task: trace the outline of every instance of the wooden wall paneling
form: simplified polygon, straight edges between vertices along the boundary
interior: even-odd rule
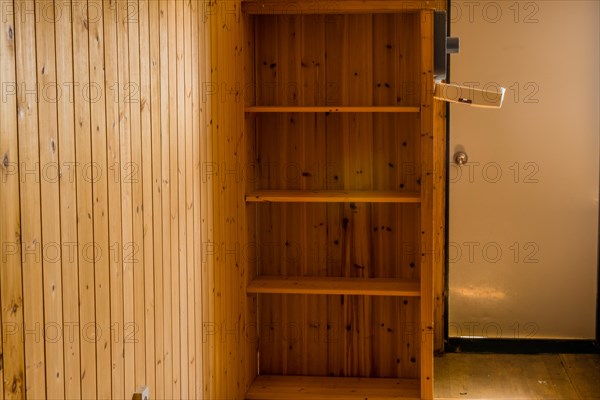
[[[303,84],[299,63],[302,57],[302,44],[303,38],[302,17],[292,15],[279,20],[275,33],[279,41],[273,68],[269,67],[273,72],[277,90],[275,100],[279,104],[293,101],[288,93],[290,87]],[[271,126],[267,129],[271,134],[282,135],[282,147],[278,149],[271,147],[268,151],[276,157],[279,151],[280,157],[274,160],[283,180],[283,189],[301,189],[300,175],[296,175],[295,171],[303,166],[304,150],[303,141],[305,133],[303,129],[303,121],[310,119],[310,115],[290,113],[282,116],[279,124]],[[305,297],[297,295],[282,296],[282,314],[274,321],[282,326],[282,353],[283,359],[282,370],[284,374],[297,375],[302,373],[302,366],[305,362],[306,352],[303,346],[302,338],[306,333],[306,318],[304,307]],[[283,251],[282,275],[303,275],[307,243],[305,235],[305,204],[282,204],[284,234],[275,240],[275,248]]]
[[[214,273],[214,317],[209,323],[212,329],[212,339],[214,343],[214,357],[211,361],[215,371],[213,377],[215,398],[226,398],[226,385],[222,371],[226,369],[223,345],[219,332],[222,327],[223,299],[223,269],[222,258],[219,253],[215,258],[213,267]],[[223,204],[221,173],[217,172],[213,177],[211,184],[213,188],[213,236],[215,245],[220,247],[223,243],[221,222],[224,218],[221,205]],[[222,115],[224,111],[220,96],[222,94],[218,91],[211,99],[215,104],[211,111],[213,122],[211,136],[212,140],[211,153],[214,162],[218,164],[224,161],[219,151],[222,133]],[[224,41],[223,23],[219,16],[212,14],[211,19],[211,58],[214,64],[225,63],[224,53],[225,47],[229,44]],[[212,67],[209,81],[219,85],[223,82],[219,68]]]
[[[337,105],[342,104],[343,82],[343,62],[346,50],[345,46],[347,30],[345,16],[325,16],[325,46],[327,58],[325,68],[326,81],[324,102],[329,105]],[[340,376],[345,374],[345,361],[346,326],[344,314],[344,306],[349,297],[345,296],[327,296],[327,327],[326,340],[328,344],[327,355],[327,375]],[[345,204],[327,204],[327,247],[325,255],[327,262],[327,276],[344,276],[343,266],[346,262],[348,246],[345,231],[347,227],[347,220],[344,214]],[[328,114],[325,121],[326,128],[326,189],[344,189],[345,173],[343,151],[345,143],[343,139],[342,120],[343,114]]]
[[[176,219],[179,233],[178,238],[178,263],[176,268],[178,280],[174,287],[176,295],[174,298],[177,305],[179,320],[176,330],[180,350],[176,353],[177,357],[173,360],[178,364],[177,374],[174,379],[177,397],[187,398],[188,377],[187,372],[188,357],[187,324],[188,311],[187,306],[187,244],[185,190],[187,169],[186,160],[186,117],[187,97],[185,91],[185,61],[186,57],[185,46],[185,20],[184,11],[188,2],[176,2],[176,38],[177,114],[177,128],[176,132],[177,150],[177,215]]]
[[[344,84],[343,101],[350,105],[366,104],[371,105],[373,100],[373,63],[372,58],[373,34],[372,15],[346,15],[348,25],[347,42],[348,48],[345,61]],[[372,156],[373,142],[373,114],[354,114],[343,115],[344,145],[347,149],[345,165],[345,184],[347,188],[366,190],[372,189],[373,160]],[[346,373],[352,376],[369,376],[371,365],[371,297],[351,297],[346,304],[347,323],[351,328],[346,330],[348,338],[347,365]],[[370,275],[371,264],[370,221],[372,205],[363,203],[350,204],[346,211],[349,221],[347,234],[350,247],[350,256],[345,267],[350,276],[366,277]]]
[[[110,332],[111,328],[110,309],[106,305],[110,303],[109,262],[110,253],[109,242],[109,236],[107,176],[109,170],[107,165],[106,90],[105,84],[103,10],[103,3],[98,0],[88,0],[88,28],[90,89],[89,96],[91,136],[91,156],[92,168],[85,169],[92,172],[86,174],[92,182],[93,220],[93,230],[94,243],[91,254],[94,262],[94,272],[96,315],[94,340],[96,347],[97,388],[96,397],[101,398],[109,398],[111,394],[111,349]],[[89,257],[90,251],[86,251],[85,257]]]
[[[16,43],[15,15],[4,8],[0,12],[0,79],[8,85],[13,82],[13,91],[0,104],[0,156],[2,163],[0,170],[0,200],[2,204],[0,211],[0,242],[12,247],[11,251],[2,250],[3,258],[0,264],[0,301],[1,305],[2,339],[1,349],[3,360],[3,365],[0,374],[2,381],[1,397],[8,399],[25,397],[25,372],[24,337],[23,326],[24,322],[23,309],[23,285],[21,249],[20,176],[18,167],[22,161],[19,157],[19,142],[17,110]]]
[[[326,77],[325,16],[302,17],[300,18],[301,26],[301,52],[295,60],[296,66],[299,70],[299,79],[295,83],[301,90],[298,97],[303,105],[320,105],[325,97]],[[303,357],[302,374],[327,375],[327,341],[323,334],[326,330],[327,322],[327,296],[302,296],[304,302],[302,338],[304,353]],[[326,160],[326,134],[325,125],[326,117],[322,112],[313,114],[303,114],[299,120],[303,140],[300,146],[303,150],[300,176],[302,189],[325,189],[323,173]],[[327,276],[327,267],[324,255],[324,245],[327,240],[327,206],[323,204],[302,204],[303,215],[297,228],[304,225],[301,250],[303,263],[302,268],[302,275],[315,276]]]
[[[7,156],[9,143],[8,134],[4,132],[4,127],[0,124],[0,151],[4,150],[3,167],[0,177],[2,180],[2,190],[8,191],[12,189],[14,191],[14,185],[5,185],[8,180],[8,160]],[[8,255],[5,253],[9,245],[9,231],[6,231],[2,228],[0,228],[0,243],[4,243],[4,246],[2,250],[3,256],[2,264],[0,264],[0,279],[2,280],[3,264],[8,264]],[[4,384],[3,369],[0,369],[0,382],[2,382],[2,386],[0,389],[0,399],[4,399]],[[2,354],[2,342],[4,341],[4,337],[2,334],[2,312],[0,311],[0,339],[0,354]],[[14,193],[8,192],[9,196],[0,197],[2,204],[11,202],[9,200]],[[11,218],[3,213],[0,216],[0,223],[4,228],[4,220]],[[1,280],[0,281],[0,310],[4,310],[2,309],[1,284]],[[2,66],[0,61],[0,83],[2,78]],[[12,229],[14,220],[7,223]],[[0,54],[3,54],[2,47],[0,44]],[[0,17],[4,18],[4,16],[0,13]],[[2,102],[5,103],[6,99]],[[1,107],[0,112],[2,112]]]
[[[244,389],[245,393],[258,374],[258,356],[259,330],[257,309],[258,295],[245,295],[246,306],[242,309],[246,317],[242,337],[245,342],[244,357],[242,364],[245,368],[246,380]],[[249,87],[248,83],[255,82],[255,32],[254,17],[242,14],[243,31],[241,44],[242,48],[244,70],[242,92],[242,102],[246,105],[254,104],[256,96],[255,85]],[[240,290],[243,294],[250,281],[256,276],[258,271],[257,258],[260,252],[257,248],[256,205],[246,205],[244,232],[241,232],[241,238],[245,237],[247,241],[242,241],[243,246],[241,254],[247,269]],[[241,173],[244,180],[243,187],[246,194],[255,188],[258,170],[255,157],[256,153],[256,118],[246,115],[244,132],[245,136],[244,142],[245,147]]]
[[[204,358],[202,299],[197,299],[205,286],[198,268],[202,263],[201,239],[204,228],[210,238],[213,221],[227,214],[234,230],[223,224],[220,239],[237,244],[247,231],[244,216],[240,217],[243,189],[236,186],[221,195],[226,201],[215,215],[209,212],[212,200],[207,197],[207,208],[201,208],[201,158],[235,159],[237,152],[247,148],[231,144],[236,132],[243,132],[241,118],[221,127],[229,136],[219,136],[218,151],[205,149],[213,144],[208,132],[213,119],[202,118],[200,61],[206,75],[211,65],[210,57],[203,57],[210,47],[209,24],[201,19],[200,3],[150,2],[146,0],[107,2],[92,0],[80,2],[40,0],[16,3],[18,7],[3,8],[2,80],[20,88],[2,107],[2,145],[5,175],[18,172],[9,168],[21,152],[23,186],[7,177],[3,182],[3,199],[12,200],[19,213],[2,213],[3,223],[16,232],[22,224],[24,248],[11,274],[4,267],[15,262],[14,257],[1,266],[2,308],[10,311],[2,315],[4,395],[22,397],[22,389],[35,397],[129,397],[138,384],[148,384],[157,397],[198,397],[205,376],[216,373],[201,366],[219,358],[231,375],[225,380],[215,375],[225,393],[243,393],[254,375],[241,354],[254,358],[251,346],[240,345],[234,340],[219,344],[219,357],[209,351]],[[240,294],[246,285],[244,263],[240,270],[230,269],[218,289],[235,308],[223,308],[217,322],[243,322],[253,307]],[[223,35],[235,57],[235,44],[241,44],[242,24]],[[44,328],[60,328],[62,341],[45,341]],[[231,82],[240,81],[242,70],[231,67],[224,77]],[[48,97],[47,86],[56,83],[56,101]],[[233,101],[231,109],[242,116],[242,106]],[[61,256],[53,258],[49,246],[57,247]],[[215,293],[207,292],[208,310]],[[8,129],[16,133],[13,139],[4,133]],[[13,26],[13,12],[17,12],[18,24]],[[56,166],[56,179],[49,175]],[[51,10],[60,13],[49,19]],[[17,140],[19,129],[25,139]]]
[[[169,13],[168,0],[161,0],[159,9],[160,23],[160,70],[161,100],[160,104],[161,124],[161,146],[162,184],[161,188],[162,198],[162,222],[163,228],[162,232],[163,252],[163,330],[164,334],[163,343],[164,349],[161,355],[164,372],[164,399],[173,398],[173,359],[172,306],[172,280],[171,276],[172,264],[171,251],[172,246],[171,227],[171,159],[171,113],[173,109],[171,105],[172,98],[171,93],[171,66],[170,59],[172,55],[170,49]]]
[[[143,290],[144,296],[143,323],[140,317],[140,325],[145,326],[140,334],[144,336],[144,344],[136,349],[144,354],[143,363],[137,367],[144,371],[143,375],[145,378],[143,382],[137,382],[136,385],[146,384],[151,388],[155,389],[155,296],[154,290],[155,262],[153,245],[154,241],[153,210],[153,132],[151,109],[151,66],[149,20],[149,0],[140,0],[138,5],[139,23],[140,69],[140,96],[141,124],[141,159],[140,174],[142,190],[142,200],[141,211],[143,219],[143,239],[140,243],[140,253],[143,247],[143,272]]]
[[[171,276],[170,280],[171,286],[171,323],[170,328],[172,336],[172,375],[170,384],[172,388],[172,398],[180,398],[181,362],[179,340],[180,340],[179,275],[180,264],[179,259],[180,254],[179,247],[179,221],[178,210],[179,206],[178,195],[178,119],[178,92],[177,59],[178,54],[177,41],[178,37],[176,12],[177,2],[167,1],[168,9],[168,36],[169,66],[168,70],[169,88],[169,140],[170,206],[170,229],[171,257],[169,269]]]
[[[38,115],[36,64],[35,52],[30,50],[36,48],[35,33],[35,10],[33,1],[28,1],[15,8],[15,32],[17,100],[19,155],[21,177],[20,194],[21,216],[22,265],[23,273],[23,302],[25,342],[25,396],[36,397],[45,397],[45,365],[44,342],[42,334],[44,323],[43,294],[42,249],[43,241],[41,223],[40,171]]]
[[[182,363],[182,368],[187,373],[181,374],[187,378],[187,383],[182,378],[182,393],[189,398],[195,398],[195,365],[194,324],[195,317],[194,306],[194,299],[195,295],[194,286],[194,232],[193,209],[194,205],[193,194],[193,175],[194,171],[193,158],[193,142],[197,132],[193,130],[193,114],[192,110],[194,101],[192,87],[192,60],[193,56],[192,47],[192,17],[191,2],[184,2],[184,21],[183,25],[184,31],[185,79],[185,183],[184,209],[186,237],[186,260],[185,289],[184,304],[186,301],[187,316],[185,326],[182,325],[187,343],[182,343],[182,356],[187,361]]]
[[[75,121],[73,100],[75,95],[74,87],[72,46],[73,42],[72,19],[64,18],[57,18],[55,23],[56,67],[57,86],[63,91],[57,101],[59,162],[61,168],[60,193],[60,206],[62,259],[63,305],[63,316],[64,320],[63,331],[69,333],[65,335],[64,346],[65,397],[76,399],[81,397],[81,384],[80,339],[79,330],[81,326],[79,316],[79,293],[78,288],[79,258],[76,250],[71,246],[78,241],[77,232],[77,203],[76,182]],[[70,8],[72,4],[68,2],[62,4]]]
[[[271,26],[266,22],[269,17],[261,16],[255,18],[255,76],[256,104],[276,104],[275,94],[278,88],[274,87],[276,80],[271,65],[276,64],[277,56],[276,52],[278,36],[271,33],[273,29],[277,29],[277,22],[273,21]],[[260,310],[258,323],[261,334],[259,338],[260,373],[281,373],[281,359],[282,355],[281,342],[281,327],[276,325],[279,321],[282,304],[280,296],[264,296],[258,295],[258,301]],[[280,248],[274,247],[281,239],[281,230],[283,222],[281,218],[273,224],[273,218],[278,218],[282,206],[277,204],[255,205],[257,212],[257,240],[259,252],[258,269],[258,275],[277,275],[282,273],[281,268],[283,267]],[[274,115],[267,114],[252,117],[256,119],[256,161],[260,172],[257,184],[258,188],[272,188],[281,187],[280,176],[277,172],[278,168],[274,161],[269,158],[273,153],[270,147],[282,148],[285,136],[280,134],[274,135],[269,128],[276,125],[285,115]]]
[[[42,238],[41,251],[43,268],[44,320],[44,337],[46,368],[46,396],[50,398],[63,398],[65,389],[64,376],[63,343],[64,337],[61,333],[63,324],[62,311],[62,276],[60,244],[60,208],[58,129],[56,99],[57,92],[38,91],[38,115],[41,122],[39,131],[40,153],[40,189],[44,199],[41,203],[42,229]],[[38,1],[36,5],[36,31],[37,77],[38,87],[45,88],[56,83],[54,36],[54,27],[51,19],[42,17],[42,10],[52,5],[51,1]]]
[[[220,353],[223,365],[216,372],[222,375],[219,386],[223,386],[222,395],[226,398],[235,398],[243,396],[243,377],[241,367],[238,363],[240,355],[240,327],[244,322],[240,313],[245,296],[244,292],[240,293],[240,280],[239,271],[243,269],[239,263],[237,246],[241,245],[238,230],[243,222],[238,216],[238,211],[243,194],[243,188],[239,188],[238,161],[243,153],[236,143],[243,143],[243,112],[239,88],[235,87],[240,83],[243,59],[240,55],[240,1],[218,3],[218,25],[217,41],[219,48],[217,55],[217,80],[219,87],[218,105],[212,111],[218,110],[217,125],[215,134],[216,158],[220,166],[216,181],[218,188],[215,192],[219,203],[214,202],[219,215],[215,217],[215,242],[221,246],[219,260],[215,267],[222,271],[217,276],[216,284],[222,296],[217,303],[216,318],[221,324],[219,333]]]
[[[237,378],[236,389],[236,396],[243,399],[247,391],[257,374],[257,359],[252,340],[252,333],[248,333],[248,328],[253,329],[256,320],[255,303],[253,298],[246,295],[246,289],[250,278],[254,273],[253,265],[246,253],[252,238],[248,233],[248,215],[245,202],[248,184],[245,169],[250,159],[248,155],[249,139],[253,136],[253,132],[248,132],[244,115],[246,77],[251,76],[247,70],[248,66],[248,59],[254,55],[253,47],[247,45],[247,34],[252,26],[241,13],[241,1],[233,4],[233,8],[228,8],[228,18],[232,20],[234,37],[234,63],[239,67],[235,69],[235,103],[235,113],[238,117],[235,122],[235,127],[233,131],[234,145],[231,150],[235,161],[236,181],[235,189],[236,193],[233,201],[235,212],[234,217],[235,223],[235,265],[232,269],[236,276],[234,289],[237,299],[237,307],[233,316],[233,324],[236,330],[236,337],[232,344],[237,347],[234,361]]]
[[[398,83],[395,72],[398,67],[398,50],[395,15],[373,15],[373,105],[389,105],[396,104],[395,91]],[[397,312],[398,299],[374,297],[372,301],[373,317],[373,356],[372,375],[377,376],[395,376],[398,356],[397,336],[399,332],[395,316]],[[396,172],[401,166],[398,161],[399,150],[397,140],[399,133],[396,128],[397,114],[373,114],[373,185],[375,189],[392,190],[401,190],[396,183]],[[380,204],[372,206],[372,222],[369,235],[372,241],[372,276],[383,277],[395,277],[397,260],[393,251],[399,238],[394,218],[398,205]]]
[[[212,106],[214,97],[208,89],[213,77],[212,66],[215,52],[212,46],[215,28],[214,15],[203,14],[200,25],[200,33],[199,50],[205,57],[201,63],[201,76],[203,80],[201,98],[205,113],[205,118],[201,127],[201,145],[202,173],[201,198],[202,228],[201,237],[203,238],[201,251],[202,263],[202,317],[201,334],[203,346],[203,374],[204,381],[202,391],[204,398],[214,398],[216,394],[216,374],[214,360],[216,350],[215,335],[209,335],[215,328],[215,258],[214,250],[216,245],[214,239],[214,194],[215,186],[213,182],[214,176],[211,172],[214,166],[213,149],[213,134],[216,121]]]
[[[121,156],[120,129],[122,122],[119,74],[119,58],[117,30],[117,8],[104,5],[103,9],[104,39],[104,72],[106,96],[106,130],[108,191],[111,195],[107,197],[108,205],[109,244],[110,248],[108,254],[110,265],[110,321],[112,329],[110,330],[111,364],[111,398],[124,398],[125,394],[124,377],[124,337],[123,333],[124,321],[123,307],[124,303],[123,282],[123,259],[122,252],[124,248],[122,237],[121,168],[122,170]],[[61,196],[61,200],[66,196]]]
[[[129,80],[125,85],[130,111],[131,152],[131,180],[133,228],[133,239],[131,244],[132,256],[130,261],[133,284],[131,295],[133,300],[133,321],[130,338],[132,346],[125,346],[133,351],[133,381],[126,385],[126,395],[145,382],[145,343],[144,304],[144,270],[146,266],[144,254],[143,187],[141,104],[143,100],[141,95],[140,60],[140,38],[139,31],[140,19],[139,4],[137,0],[128,0],[126,9],[127,13],[129,57]]]
[[[235,126],[232,132],[232,142],[231,155],[235,162],[235,194],[231,201],[235,211],[233,218],[235,222],[235,262],[232,266],[235,278],[233,289],[237,303],[232,318],[232,324],[236,329],[235,341],[229,334],[231,342],[236,348],[233,360],[237,377],[236,382],[236,397],[244,399],[247,389],[254,380],[256,373],[256,357],[251,355],[253,345],[246,335],[246,328],[255,316],[252,310],[252,300],[246,295],[245,290],[248,285],[248,276],[250,272],[250,262],[244,254],[249,242],[245,197],[246,189],[246,177],[244,173],[244,167],[248,161],[247,157],[248,133],[245,128],[244,111],[244,85],[246,74],[245,69],[248,48],[252,52],[252,47],[247,48],[245,43],[246,21],[241,12],[241,2],[236,2],[227,11],[227,16],[233,25],[234,41],[233,45],[234,63],[238,66],[235,70],[234,80],[235,96],[230,96],[235,102]]]
[[[125,397],[135,386],[135,352],[134,348],[135,328],[134,293],[134,264],[137,254],[134,240],[133,211],[133,183],[138,177],[132,157],[132,138],[131,125],[132,115],[129,107],[135,98],[135,88],[130,80],[129,45],[129,36],[134,33],[129,31],[129,21],[138,16],[129,17],[129,3],[122,4],[116,3],[117,13],[118,77],[117,85],[119,94],[119,120],[121,163],[119,167],[121,187],[122,219],[122,242],[119,247],[123,261],[123,325],[122,329],[124,352],[123,350],[124,368],[124,389]]]
[[[396,88],[396,99],[402,105],[418,105],[418,90],[420,79],[419,34],[419,17],[417,13],[396,14],[397,43],[398,51],[397,56],[398,67],[396,71],[398,84]],[[420,346],[417,325],[419,318],[419,299],[410,299],[405,299],[397,307],[400,311],[397,315],[398,326],[401,331],[401,336],[397,342],[400,346],[399,354],[400,362],[397,369],[397,376],[416,377],[420,376]],[[421,158],[419,152],[420,118],[418,114],[414,115],[398,115],[398,143],[397,147],[401,165],[400,185],[404,185],[404,190],[415,192],[420,191],[418,172]],[[399,259],[401,264],[400,276],[407,278],[415,278],[419,276],[419,260],[417,247],[419,234],[419,207],[414,205],[408,205],[399,209],[400,223],[402,234]]]
[[[90,80],[89,48],[88,41],[89,21],[87,11],[87,2],[72,3],[73,22],[73,48],[78,50],[73,52],[74,66],[74,80],[79,86],[74,88],[76,163],[78,248],[79,264],[79,300],[80,324],[79,328],[81,355],[81,385],[82,397],[86,398],[95,397],[97,393],[96,347],[94,339],[95,317],[95,291],[93,253],[88,252],[94,242],[92,182],[87,174],[92,166],[91,143],[91,117],[89,92],[86,88],[91,87]]]
[[[203,134],[206,112],[200,98],[200,89],[205,81],[203,64],[204,46],[200,44],[204,37],[200,35],[202,23],[200,19],[201,6],[199,2],[193,1],[191,5],[191,67],[192,125],[191,129],[192,139],[189,145],[192,149],[191,174],[192,186],[188,188],[191,192],[192,234],[191,252],[193,261],[189,265],[193,266],[190,275],[192,282],[193,294],[191,298],[193,321],[189,326],[190,347],[194,355],[190,362],[193,367],[193,373],[190,373],[190,397],[196,399],[202,398],[203,385],[204,381],[203,374],[203,365],[202,312],[204,293],[202,286],[203,282],[201,278],[203,239],[202,234],[201,171],[202,166],[201,155],[201,142]]]
[[[225,286],[227,269],[224,262],[222,254],[216,254],[214,262],[214,289],[216,294],[214,298],[214,319],[211,323],[215,329],[213,338],[215,349],[212,361],[214,370],[214,398],[226,398],[233,388],[227,387],[227,363],[226,348],[221,330],[225,324],[224,316],[227,306],[227,292]],[[226,78],[221,73],[219,66],[227,62],[227,53],[232,49],[227,49],[227,28],[217,14],[212,16],[211,33],[212,37],[211,46],[211,57],[217,68],[211,68],[210,82],[215,83],[219,86],[226,82]],[[217,166],[225,161],[223,149],[223,144],[226,128],[222,125],[225,121],[223,116],[227,111],[221,97],[221,91],[210,99],[213,103],[212,112],[213,123],[211,156]],[[225,218],[223,205],[225,201],[223,194],[223,171],[217,171],[213,178],[212,184],[213,190],[213,223],[214,243],[220,251],[225,243],[223,224]]]
[[[150,360],[154,359],[154,363],[148,362],[147,375],[154,374],[154,396],[159,399],[164,398],[164,379],[165,375],[164,354],[164,320],[165,316],[164,309],[163,251],[162,188],[163,184],[162,165],[162,150],[161,89],[161,54],[160,31],[161,27],[159,1],[148,1],[149,54],[150,92],[150,98],[152,162],[152,214],[153,236],[151,244],[153,249],[154,273],[154,288],[153,315],[148,317],[146,325],[154,328],[148,330],[153,337],[154,349],[146,350]]]
[[[421,63],[421,82],[420,86],[421,108],[421,208],[421,232],[420,243],[421,261],[420,266],[421,290],[422,294],[420,304],[421,325],[420,329],[421,341],[421,399],[433,399],[433,340],[434,328],[433,295],[434,283],[433,268],[435,256],[435,235],[436,229],[433,210],[434,206],[435,192],[439,189],[434,186],[434,143],[432,94],[433,82],[433,11],[420,11]]]

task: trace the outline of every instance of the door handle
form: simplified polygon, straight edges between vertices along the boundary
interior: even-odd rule
[[[457,152],[454,157],[454,160],[457,165],[461,166],[467,163],[468,161],[468,155],[464,152]]]

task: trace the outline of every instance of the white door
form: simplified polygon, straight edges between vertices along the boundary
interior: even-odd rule
[[[460,53],[451,56],[451,83],[490,88],[501,85],[507,88],[504,104],[501,110],[480,109],[454,104],[450,108],[449,287],[449,337],[595,339],[598,272],[598,222],[600,71],[600,2],[596,0],[582,1],[471,1],[453,0],[450,10],[451,34],[460,38]],[[451,161],[457,151],[468,153],[468,163],[460,168]]]

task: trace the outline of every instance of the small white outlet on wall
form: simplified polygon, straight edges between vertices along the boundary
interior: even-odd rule
[[[132,396],[132,400],[148,400],[150,399],[149,394],[149,388],[146,386],[140,386]]]

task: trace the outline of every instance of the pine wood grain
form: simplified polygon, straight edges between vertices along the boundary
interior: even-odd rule
[[[94,245],[93,249],[96,319],[97,336],[95,342],[96,350],[97,384],[96,396],[100,398],[109,398],[111,394],[111,373],[110,308],[102,306],[110,303],[109,260],[110,249],[109,245],[108,186],[107,182],[109,169],[107,161],[106,95],[104,57],[104,40],[103,5],[101,1],[92,0],[88,1],[88,18],[90,9],[94,10],[97,14],[88,19],[88,36],[90,65],[89,74],[89,79],[94,88],[103,88],[89,97],[91,140],[91,161],[97,170],[91,174],[92,180],[93,221],[94,225],[93,229]]]
[[[46,367],[46,396],[52,398],[62,398],[65,394],[63,348],[64,338],[61,332],[63,324],[62,309],[62,267],[60,245],[60,198],[59,175],[58,129],[56,101],[46,94],[42,94],[38,99],[38,116],[42,126],[39,130],[41,178],[40,189],[44,199],[41,204],[42,230],[42,249],[48,249],[43,255],[43,281],[44,326],[47,332],[44,339]],[[36,4],[36,15],[38,23],[36,27],[36,43],[37,81],[43,88],[56,83],[56,72],[54,27],[52,22],[42,16],[42,10],[46,7],[51,6],[53,2],[43,1]]]
[[[421,61],[421,82],[420,86],[421,102],[421,160],[420,164],[421,178],[421,212],[420,225],[421,233],[419,250],[421,254],[420,273],[422,295],[420,305],[420,315],[421,355],[420,359],[421,377],[421,399],[433,399],[433,337],[434,333],[433,302],[434,279],[433,270],[436,253],[435,242],[435,235],[437,231],[434,209],[435,192],[441,188],[435,186],[434,173],[434,160],[433,101],[431,88],[433,83],[433,13],[429,11],[421,11],[420,15]]]
[[[3,366],[0,376],[2,380],[2,397],[8,399],[19,399],[25,396],[24,334],[22,328],[24,321],[23,309],[21,244],[20,175],[18,167],[21,161],[19,155],[17,105],[16,86],[12,95],[6,97],[6,101],[0,102],[0,156],[2,163],[0,170],[1,185],[0,198],[3,205],[0,209],[0,240],[6,246],[3,252],[5,258],[0,265],[0,284],[1,322]],[[16,82],[16,66],[15,15],[9,14],[0,20],[0,78],[4,83]],[[11,251],[6,250],[10,244]]]
[[[23,330],[28,330],[31,334],[25,336],[25,356],[24,395],[36,398],[45,397],[45,365],[44,342],[42,335],[44,321],[43,306],[43,272],[41,204],[40,184],[41,174],[40,169],[38,113],[37,95],[35,88],[37,84],[35,52],[30,50],[36,47],[35,22],[31,15],[27,16],[27,10],[34,10],[34,1],[27,1],[16,9],[14,33],[15,37],[16,71],[16,83],[22,88],[17,93],[17,106],[19,142],[19,156],[21,176],[20,193],[21,219],[21,233],[23,284],[22,295],[24,319]]]
[[[121,119],[119,99],[118,29],[116,7],[103,7],[104,39],[104,47],[106,56],[104,66],[106,98],[106,126],[107,166],[108,170],[107,189],[111,195],[107,197],[108,203],[109,246],[110,290],[110,301],[109,305],[111,327],[118,327],[110,330],[111,354],[111,394],[113,398],[125,396],[124,375],[124,337],[123,333],[124,321],[123,307],[124,303],[123,282],[123,259],[121,255],[123,250],[122,227],[121,178],[121,150],[120,135]]]

